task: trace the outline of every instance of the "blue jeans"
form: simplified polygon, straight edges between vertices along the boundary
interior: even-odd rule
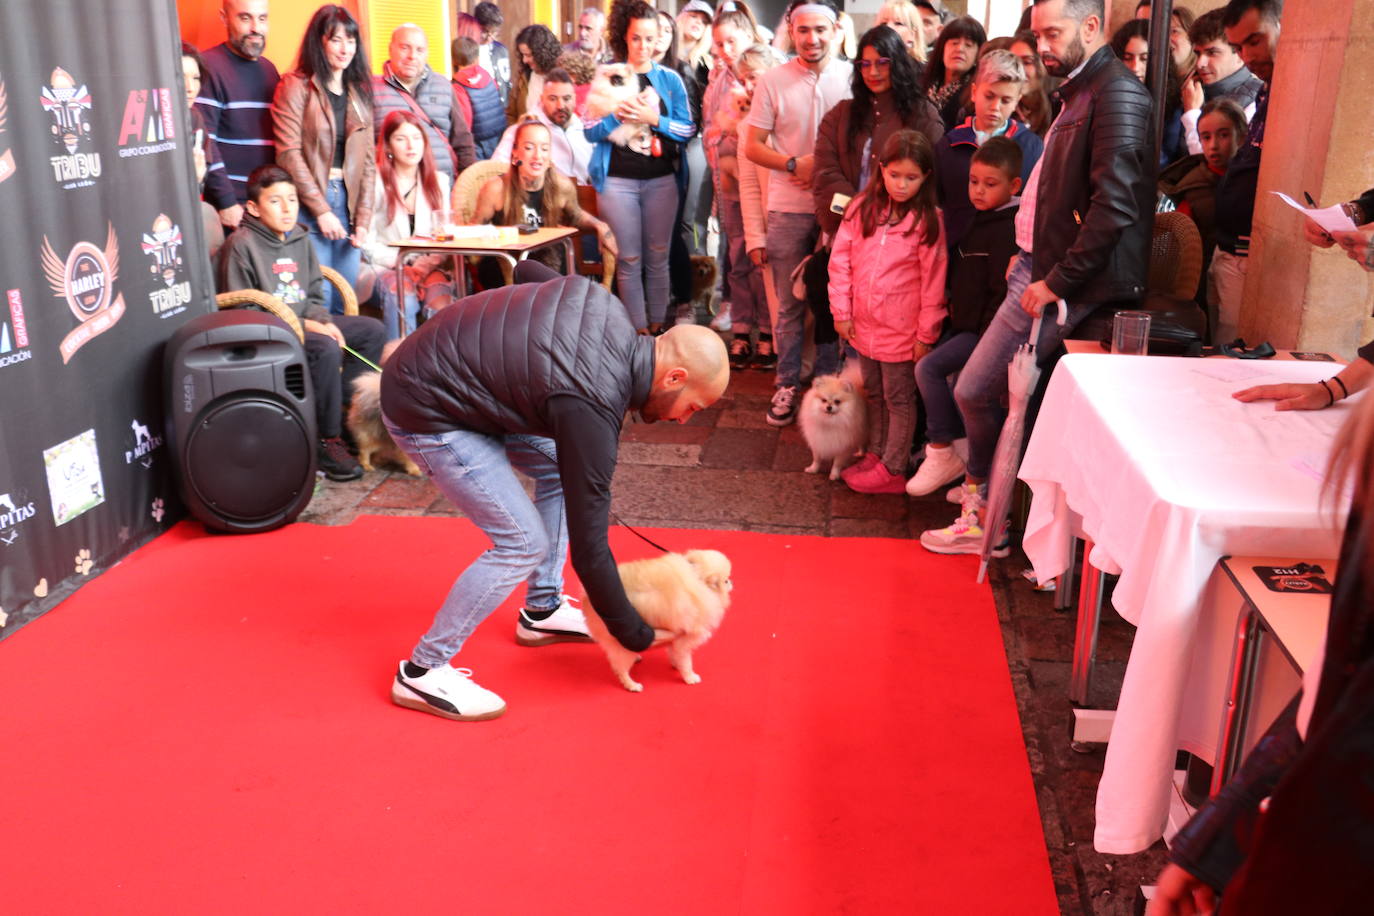
[[[983,334],[960,375],[954,393],[969,441],[968,475],[983,480],[988,474],[1006,414],[1004,403],[1008,393],[1008,365],[1017,348],[1028,340],[1033,319],[1021,308],[1020,298],[1030,284],[1031,255],[1023,253],[1013,259],[1007,285],[1007,294],[989,326]],[[1066,326],[1061,328],[1055,321],[1057,305],[1047,305],[1036,353],[1042,363],[1044,356],[1056,350],[1077,321],[1092,310],[1092,305],[1071,307]]]
[[[717,200],[721,235],[729,248],[730,312],[733,333],[740,336],[748,335],[756,326],[763,335],[771,333],[771,323],[761,269],[748,257],[740,199],[722,195]]]
[[[527,582],[526,608],[551,609],[558,607],[563,584],[562,572],[567,550],[566,516],[554,442],[550,439],[527,435],[491,436],[462,429],[435,434],[405,432],[387,419],[385,424],[399,446],[432,478],[442,493],[492,540],[493,547],[480,555],[457,579],[426,633],[411,653],[411,662],[428,668],[449,663],[479,624],[501,605],[522,580]],[[516,476],[516,470],[534,482],[533,502]]]
[[[598,209],[600,216],[609,226],[616,240],[619,252],[616,268],[616,281],[619,296],[636,328],[646,328],[650,322],[661,323],[665,320],[669,297],[669,248],[674,230],[678,205],[677,176],[667,175],[659,178],[644,180],[608,177],[598,195]]]
[[[915,378],[926,413],[928,442],[948,444],[963,436],[964,428],[954,396],[950,376],[963,369],[979,340],[978,334],[964,331],[947,335],[936,347],[916,364]]]
[[[778,313],[774,336],[778,360],[775,384],[779,387],[800,385],[803,333],[809,308],[806,302],[794,296],[791,274],[804,257],[812,251],[818,222],[813,214],[768,211],[766,245],[768,263],[773,273],[778,300]],[[835,343],[817,344],[813,372],[816,376],[834,373],[838,368],[838,348]]]
[[[336,240],[327,239],[319,232],[318,220],[303,206],[299,213],[299,221],[311,230],[311,237],[320,263],[339,272],[349,284],[356,288],[361,256],[361,251],[347,238]],[[346,233],[351,235],[354,230],[351,221],[346,188],[342,179],[328,181],[325,195],[331,211],[341,221]],[[340,315],[344,313],[343,299],[328,280],[323,282],[325,305],[332,314]]]

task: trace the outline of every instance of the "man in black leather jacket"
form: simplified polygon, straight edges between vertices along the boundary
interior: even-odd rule
[[[582,277],[560,277],[537,263],[525,262],[515,272],[517,285],[476,294],[443,310],[400,344],[383,372],[381,398],[386,424],[397,442],[462,512],[491,538],[493,545],[462,573],[437,613],[433,625],[394,676],[392,699],[399,705],[458,720],[492,719],[505,711],[504,701],[449,664],[473,630],[523,581],[528,582],[526,604],[516,628],[517,640],[526,646],[586,637],[585,622],[561,595],[565,548],[570,544],[572,564],[594,608],[623,647],[636,653],[652,645],[656,635],[627,600],[607,540],[610,488],[624,412],[636,409],[645,420],[685,420],[721,397],[729,378],[727,351],[719,336],[704,326],[677,326],[656,339],[637,334],[622,303],[603,288]],[[535,482],[532,502],[515,475],[516,471]]]
[[[1039,0],[1032,9],[1032,28],[1048,74],[1066,79],[1056,93],[1063,105],[1047,136],[1044,151],[1024,190],[1016,223],[1019,249],[1008,272],[1008,294],[960,375],[954,392],[968,435],[967,477],[959,517],[951,527],[924,532],[920,540],[925,547],[939,553],[976,553],[981,548],[985,484],[1005,415],[1008,363],[1018,347],[1029,339],[1032,318],[1058,299],[1068,303],[1065,325],[1046,319],[1036,346],[1042,362],[1057,352],[1065,334],[1101,306],[1134,304],[1144,292],[1155,197],[1151,96],[1104,42],[1102,0]]]

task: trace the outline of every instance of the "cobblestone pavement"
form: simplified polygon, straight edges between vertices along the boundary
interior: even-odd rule
[[[924,529],[950,523],[953,509],[939,493],[921,498],[856,495],[841,483],[802,473],[810,457],[796,426],[774,429],[763,420],[772,394],[772,373],[736,371],[724,399],[684,424],[625,424],[613,490],[613,510],[626,524],[857,537],[916,537]],[[1094,800],[1104,752],[1076,753],[1069,747],[1070,710],[1067,695],[1073,634],[1073,614],[1054,611],[1050,594],[1034,592],[1020,574],[1027,563],[1017,554],[994,563],[990,576],[1060,905],[1063,914],[1134,914],[1139,884],[1150,884],[1165,860],[1163,844],[1133,856],[1106,856],[1093,851]],[[458,515],[431,483],[396,472],[374,471],[351,483],[323,482],[301,521],[327,525],[346,524],[359,514],[410,515]],[[1134,629],[1109,611],[1102,624],[1094,685],[1096,705],[1111,706],[1120,684]],[[996,880],[997,862],[988,862],[989,878]]]

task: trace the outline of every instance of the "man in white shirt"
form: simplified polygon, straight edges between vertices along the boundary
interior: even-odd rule
[[[770,171],[768,190],[767,243],[760,263],[770,267],[780,303],[774,333],[778,356],[775,393],[766,420],[772,426],[786,426],[795,420],[800,382],[802,339],[807,303],[794,296],[791,274],[804,257],[812,251],[820,228],[815,217],[812,185],[815,140],[820,121],[835,104],[850,97],[851,65],[830,55],[839,15],[830,0],[792,0],[786,20],[798,57],[767,72],[758,80],[742,151],[749,160]],[[838,346],[834,343],[817,344],[814,375],[833,373],[838,367]]]
[[[546,74],[538,108],[533,116],[549,128],[553,162],[556,170],[582,184],[589,183],[588,168],[593,146],[585,138],[581,121],[575,114],[576,100],[571,76],[561,68],[555,68]],[[515,134],[519,125],[519,121],[506,129],[493,155],[493,159],[509,162]]]

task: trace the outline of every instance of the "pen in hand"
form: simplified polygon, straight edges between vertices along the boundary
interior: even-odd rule
[[[1308,192],[1304,191],[1303,194],[1304,199],[1308,206],[1314,209],[1318,209],[1317,204]],[[1327,232],[1323,228],[1322,232],[1323,236],[1327,239],[1334,242],[1334,238]]]

